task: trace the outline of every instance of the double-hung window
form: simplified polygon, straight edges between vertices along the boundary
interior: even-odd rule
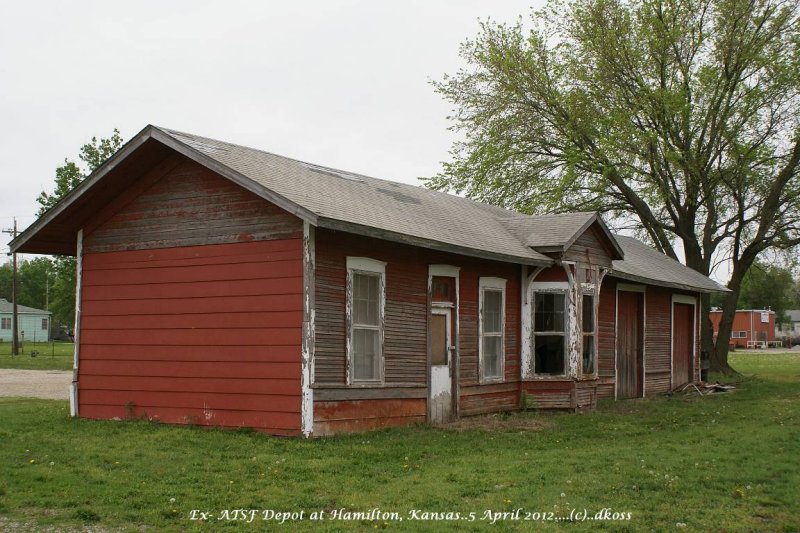
[[[595,298],[593,294],[584,293],[582,296],[582,315],[581,319],[582,329],[582,375],[591,375],[595,373],[596,348],[595,337]]]
[[[567,302],[566,291],[561,292],[549,291],[547,292],[533,292],[534,312],[534,326],[533,330],[534,344],[534,373],[539,375],[564,376],[566,368],[566,308]]]
[[[506,280],[499,278],[487,278],[479,279],[480,315],[479,349],[480,369],[480,378],[482,382],[495,381],[502,381],[504,377],[504,358],[505,292]]]
[[[347,347],[349,382],[355,384],[360,383],[383,382],[383,328],[385,277],[385,263],[367,258],[347,257],[348,276],[347,291],[348,318],[348,338]]]
[[[11,318],[3,317],[0,321],[0,329],[11,329]]]

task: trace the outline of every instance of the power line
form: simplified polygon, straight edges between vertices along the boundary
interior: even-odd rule
[[[19,355],[18,322],[17,286],[17,253],[12,253],[13,259],[12,292],[12,304],[13,308],[12,315],[12,356]],[[13,229],[3,229],[1,232],[11,234],[15,240],[17,236],[17,222],[15,217],[14,220]]]

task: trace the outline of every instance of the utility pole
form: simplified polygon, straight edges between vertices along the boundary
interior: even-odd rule
[[[12,344],[11,348],[12,356],[19,355],[18,322],[17,286],[17,254],[13,252],[12,283],[12,303],[13,307],[12,316]],[[17,237],[17,222],[15,216],[13,229],[7,229],[1,231],[4,233],[12,234],[14,239]]]

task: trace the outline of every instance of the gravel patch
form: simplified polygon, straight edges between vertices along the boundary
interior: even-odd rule
[[[72,378],[72,371],[42,370],[0,369],[0,397],[29,397],[47,399],[65,400],[69,399],[69,389]]]

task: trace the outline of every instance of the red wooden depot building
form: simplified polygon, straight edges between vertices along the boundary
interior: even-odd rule
[[[726,289],[634,239],[612,235],[594,212],[533,217],[446,194],[297,161],[269,153],[149,125],[63,200],[10,244],[15,252],[76,255],[78,262],[76,349],[71,401],[73,416],[104,419],[145,415],[165,422],[253,428],[275,434],[315,436],[420,422],[441,422],[468,415],[518,409],[524,396],[541,408],[588,410],[601,398],[633,398],[665,392],[699,378],[699,293]]]

